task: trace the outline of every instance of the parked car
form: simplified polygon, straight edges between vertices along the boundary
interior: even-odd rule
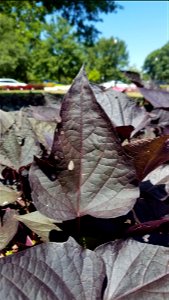
[[[133,91],[137,89],[136,85],[132,83],[130,84],[125,83],[121,81],[117,81],[114,80],[100,84],[106,88],[112,88],[114,90],[122,92],[125,91]]]
[[[0,87],[10,88],[11,87],[15,87],[21,89],[24,87],[28,86],[27,85],[26,83],[20,82],[16,80],[9,78],[0,78]]]

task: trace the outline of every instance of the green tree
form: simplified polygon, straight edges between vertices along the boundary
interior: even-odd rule
[[[121,79],[123,76],[119,70],[127,66],[128,62],[128,55],[124,41],[116,39],[112,37],[108,39],[102,38],[92,47],[87,48],[87,62],[86,66],[88,75],[90,80],[98,82],[110,80],[115,79]]]
[[[41,39],[32,52],[31,60],[32,62],[32,67],[29,76],[31,80],[41,80],[45,79],[56,80],[63,83],[70,83],[74,77],[75,77],[84,61],[84,49],[83,45],[79,44],[77,41],[76,35],[71,26],[67,22],[64,18],[58,18],[58,22],[52,22],[46,26],[43,39]]]
[[[27,80],[27,72],[29,61],[29,52],[22,40],[22,35],[24,38],[24,32],[23,34],[21,29],[20,34],[19,33],[16,27],[16,24],[13,19],[8,17],[5,15],[0,14],[0,54],[1,52],[0,59],[0,77],[13,77],[22,80]]]
[[[18,21],[23,21],[27,24],[28,28],[32,22],[35,23],[35,21],[46,22],[46,15],[51,14],[58,14],[65,19],[66,19],[71,26],[76,26],[76,30],[79,41],[84,41],[88,44],[93,43],[99,32],[92,23],[95,23],[102,20],[99,15],[102,13],[106,13],[116,12],[118,8],[122,8],[115,1],[109,0],[70,0],[50,0],[34,1],[36,0],[29,1],[24,0],[20,1],[12,0],[5,0],[0,2],[0,12],[1,12],[14,17]]]
[[[125,45],[120,41],[115,45],[111,40],[101,39],[95,45],[91,45],[97,35],[97,31],[92,22],[97,22],[99,20],[99,13],[102,12],[108,13],[117,9],[118,5],[113,1],[104,0],[72,1],[65,0],[37,1],[23,1],[8,0],[0,2],[0,9],[2,20],[6,25],[1,27],[1,58],[1,76],[10,76],[25,81],[41,81],[44,79],[57,80],[64,83],[69,83],[74,78],[82,64],[86,60],[90,79],[97,82],[104,78],[105,80],[112,78],[112,74],[117,77],[117,68],[122,66],[126,60]],[[65,17],[65,20],[62,17],[56,18],[58,14]],[[97,51],[97,57],[94,56]],[[93,60],[98,61],[93,63]]]
[[[145,74],[149,75],[152,80],[168,83],[169,83],[169,42],[166,44],[161,48],[156,50],[149,54],[145,60],[143,67]]]

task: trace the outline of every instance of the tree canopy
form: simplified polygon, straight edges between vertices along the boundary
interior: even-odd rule
[[[32,62],[32,67],[30,71],[30,76],[29,76],[31,80],[37,80],[41,81],[45,79],[50,80],[56,80],[63,83],[71,83],[72,79],[75,77],[84,61],[85,57],[84,50],[84,45],[77,43],[76,35],[71,26],[67,22],[64,18],[58,18],[58,22],[51,22],[50,24],[46,25],[46,29],[44,34],[44,38],[39,41],[36,46],[32,52],[31,60]]]
[[[148,74],[150,77],[152,79],[156,81],[161,82],[169,83],[169,42],[168,42],[161,48],[154,51],[149,54],[145,60],[143,68],[144,72]]]
[[[22,40],[23,33],[20,38],[19,32],[16,29],[16,25],[13,19],[12,18],[8,18],[6,15],[0,14],[0,52],[1,52],[0,59],[0,77],[15,77],[18,72],[20,76],[16,76],[20,79],[24,79],[27,80],[27,76],[26,71],[28,67],[27,63],[29,62],[29,52],[26,46],[26,41],[24,36]],[[24,43],[23,41],[24,38]]]
[[[91,81],[100,82],[104,80],[117,79],[121,76],[117,69],[127,65],[128,56],[125,43],[122,41],[113,37],[109,39],[102,38],[98,39],[98,31],[94,26],[95,22],[100,21],[100,12],[109,13],[117,10],[118,6],[115,1],[103,0],[84,0],[78,1],[74,0],[70,1],[66,0],[36,1],[22,1],[9,0],[0,2],[0,32],[1,36],[0,47],[1,52],[0,65],[0,77],[10,77],[27,82],[33,81],[38,82],[45,80],[53,80],[65,83],[70,83],[77,73],[83,63],[86,63],[87,72]]]
[[[96,82],[100,82],[106,80],[110,80],[113,78],[120,79],[122,75],[117,69],[121,68],[127,65],[128,59],[128,55],[125,44],[122,40],[117,40],[113,37],[109,39],[102,38],[94,45],[90,47],[78,42],[76,36],[76,32],[74,32],[72,27],[68,24],[66,20],[62,18],[58,18],[57,22],[53,22],[47,25],[46,28],[44,39],[40,40],[32,52],[31,61],[32,59],[32,66],[30,76],[29,76],[31,80],[37,79],[40,81],[44,79],[51,80],[57,80],[63,83],[71,83],[72,80],[76,75],[82,64],[85,63],[88,75],[90,80]]]
[[[97,43],[92,47],[88,47],[87,65],[87,69],[88,75],[90,80],[95,81],[101,82],[102,81],[111,80],[112,78],[116,79],[120,79],[122,76],[121,72],[119,70],[121,69],[128,64],[128,54],[126,49],[126,45],[124,41],[112,37],[108,39],[104,38],[99,39]]]
[[[1,12],[14,17],[19,21],[23,21],[29,26],[33,22],[37,20],[44,22],[46,21],[46,16],[50,14],[57,14],[67,20],[70,25],[73,26],[75,25],[77,30],[76,31],[79,41],[84,41],[88,44],[92,43],[98,35],[99,31],[95,27],[93,23],[103,20],[100,17],[100,13],[108,13],[115,12],[122,7],[114,1],[110,0],[79,0],[81,1],[73,0],[49,0],[36,1],[34,0],[30,1],[26,0],[21,1],[11,0],[0,1],[0,12]]]

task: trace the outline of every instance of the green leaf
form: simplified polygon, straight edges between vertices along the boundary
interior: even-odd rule
[[[15,214],[17,214],[15,210],[7,210],[3,218],[3,220],[0,224],[0,250],[6,247],[7,245],[12,239],[13,238],[17,231],[18,226],[18,222],[14,217]]]
[[[41,237],[43,241],[49,241],[49,232],[54,229],[54,230],[61,231],[61,229],[52,223],[60,223],[58,222],[60,221],[51,219],[41,214],[40,212],[37,211],[23,215],[16,215],[15,218],[23,223],[28,227],[34,232]]]
[[[20,195],[20,192],[18,192],[15,190],[9,187],[5,186],[1,184],[0,185],[0,206],[3,206],[8,204],[11,203],[15,202]]]

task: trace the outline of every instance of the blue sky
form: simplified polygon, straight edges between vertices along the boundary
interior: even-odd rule
[[[100,16],[103,20],[103,22],[95,23],[97,29],[103,33],[99,36],[108,38],[112,36],[124,40],[127,45],[127,49],[129,53],[129,58],[130,66],[136,65],[135,66],[140,69],[147,55],[153,51],[157,49],[162,47],[169,39],[169,1],[118,1],[116,2],[123,6],[123,9],[119,9],[116,14],[114,13],[106,15],[102,13]]]

